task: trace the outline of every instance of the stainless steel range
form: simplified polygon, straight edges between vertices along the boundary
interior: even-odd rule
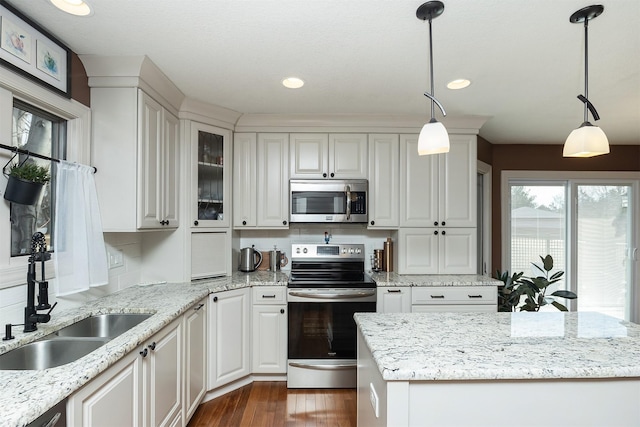
[[[292,388],[356,388],[356,325],[352,315],[357,312],[376,312],[376,283],[364,272],[365,254],[363,244],[293,244],[291,254],[291,272],[288,287],[288,358],[287,387]]]

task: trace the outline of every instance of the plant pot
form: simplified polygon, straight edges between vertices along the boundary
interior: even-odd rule
[[[4,196],[4,199],[14,203],[26,205],[33,205],[37,203],[44,184],[36,182],[22,180],[13,176],[9,176],[7,185]]]

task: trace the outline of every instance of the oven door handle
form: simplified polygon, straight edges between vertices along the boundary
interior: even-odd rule
[[[316,292],[294,291],[289,291],[289,295],[297,297],[309,298],[314,299],[333,299],[356,298],[363,298],[370,297],[376,295],[376,289],[370,289],[368,290],[340,291],[341,292]]]
[[[357,364],[355,361],[352,363],[331,365],[327,364],[312,364],[293,362],[289,362],[289,366],[308,369],[325,370],[342,370],[353,369],[357,368]]]

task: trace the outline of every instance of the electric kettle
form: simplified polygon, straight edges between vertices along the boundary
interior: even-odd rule
[[[240,250],[240,261],[239,270],[243,272],[250,272],[255,271],[257,267],[261,264],[262,260],[262,253],[255,250],[253,246],[251,247],[247,247]],[[256,257],[258,258],[256,263]]]

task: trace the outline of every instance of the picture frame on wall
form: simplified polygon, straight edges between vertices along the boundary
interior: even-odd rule
[[[44,29],[7,3],[3,0],[0,0],[0,65],[9,69],[67,98],[71,97],[70,71],[71,59],[71,50]]]

